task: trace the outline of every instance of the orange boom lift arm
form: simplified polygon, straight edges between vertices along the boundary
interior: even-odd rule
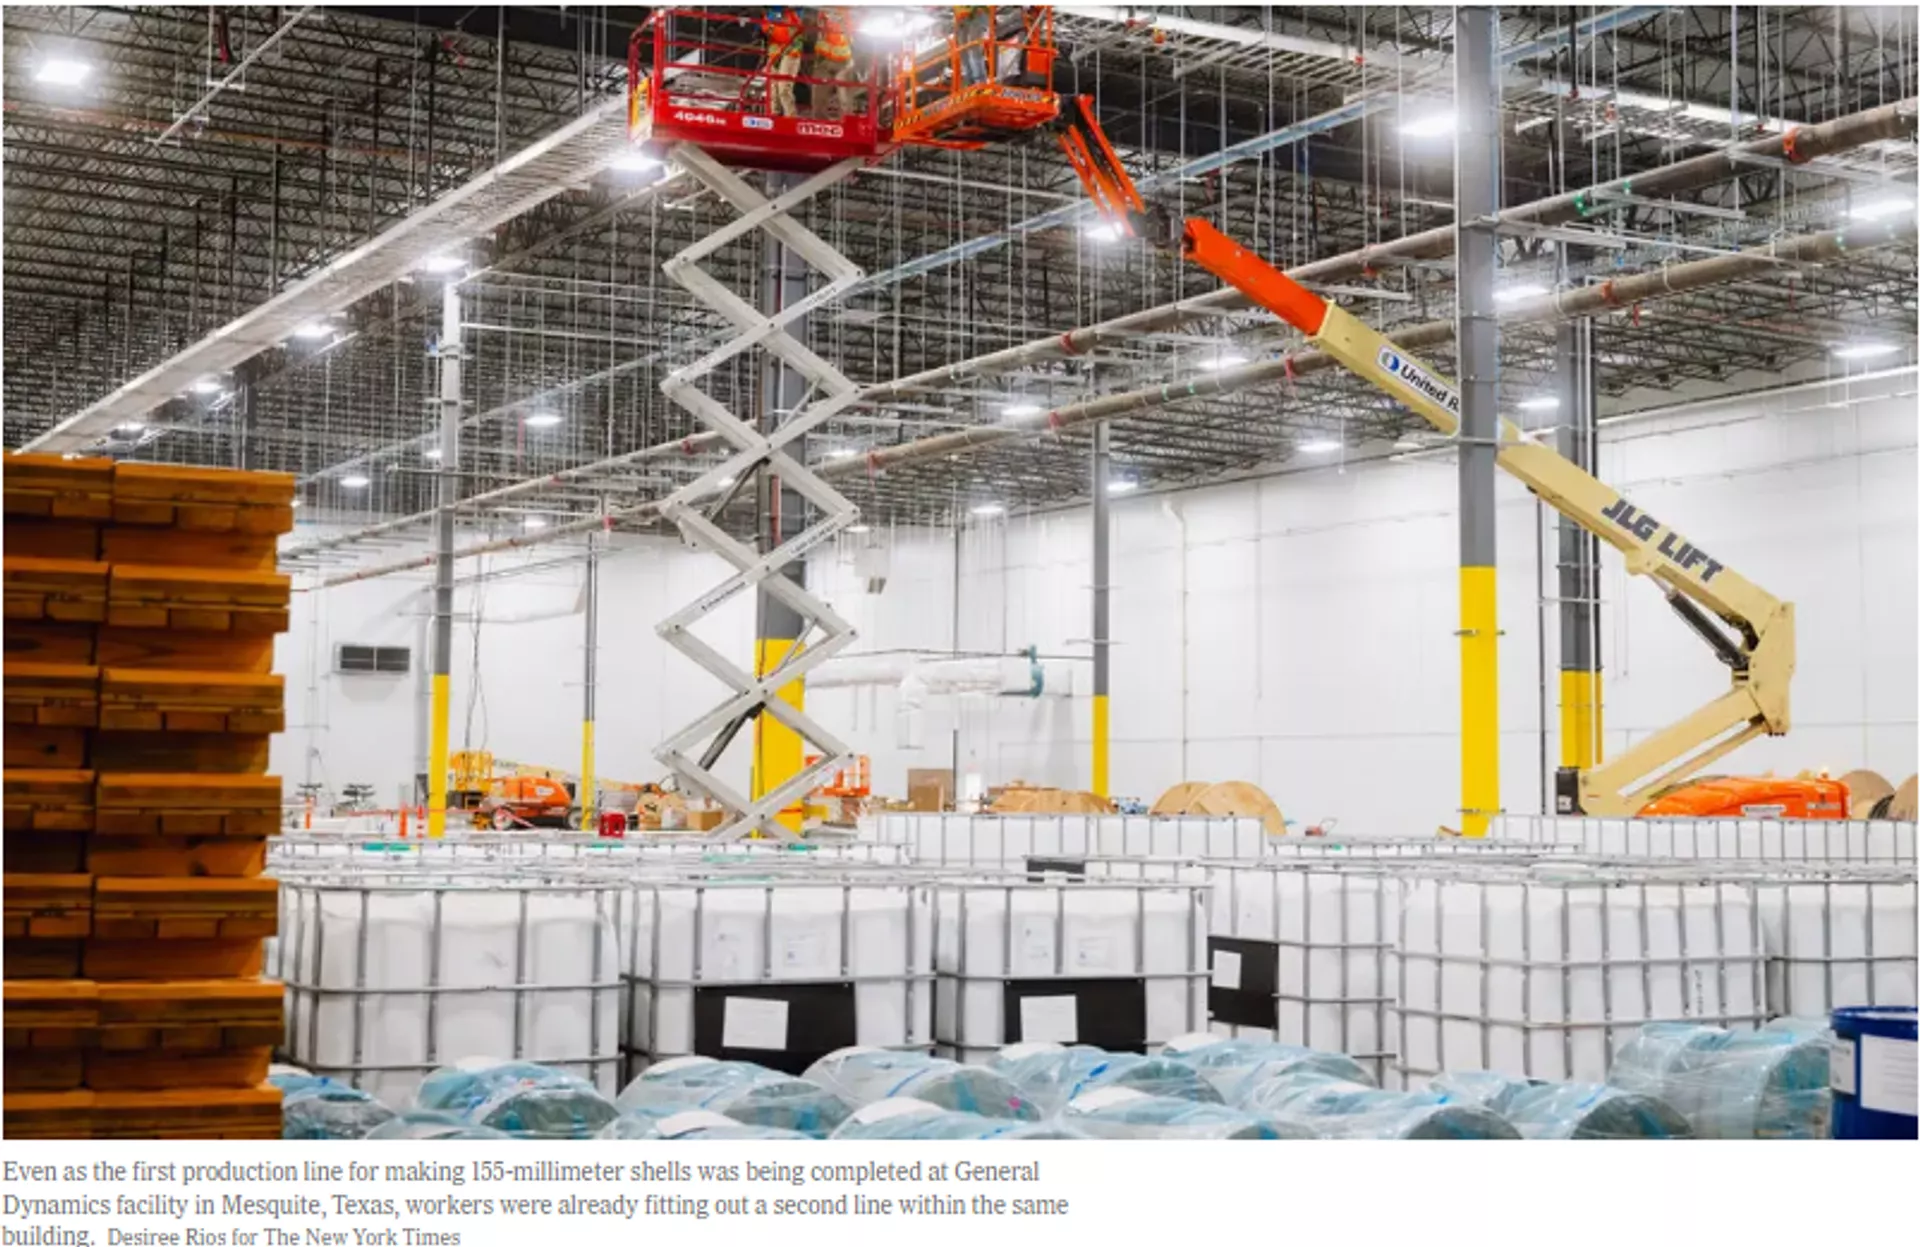
[[[1731,671],[1731,688],[1708,704],[1631,746],[1612,760],[1578,774],[1567,812],[1616,817],[1638,815],[1652,800],[1754,737],[1785,734],[1790,726],[1789,689],[1795,665],[1793,606],[1775,598],[1547,446],[1525,440],[1516,425],[1502,420],[1498,463],[1547,503],[1622,553],[1630,573],[1647,575],[1661,585],[1670,605]],[[1111,147],[1085,96],[1057,122],[1059,143],[1098,211],[1114,229],[1185,257],[1303,333],[1313,345],[1451,437],[1460,427],[1460,398],[1454,384],[1340,306],[1313,293],[1202,219],[1177,220],[1162,207],[1147,205]]]

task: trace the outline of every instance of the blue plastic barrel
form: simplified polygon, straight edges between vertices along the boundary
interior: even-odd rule
[[[1831,1021],[1835,1039],[1831,1068],[1833,1092],[1832,1137],[1839,1139],[1919,1139],[1914,1094],[1916,1059],[1916,1011],[1915,1007],[1853,1007],[1834,1011]]]

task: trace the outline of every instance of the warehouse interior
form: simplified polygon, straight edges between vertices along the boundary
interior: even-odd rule
[[[662,1137],[668,1107],[783,1137],[1812,1137],[1913,1128],[1914,1108],[1826,1090],[1831,1053],[1913,1041],[1920,602],[1916,248],[1920,18],[1900,6],[210,7],[8,6],[5,31],[4,405],[7,616],[7,1134],[110,1137]],[[230,1029],[195,1056],[109,1060],[113,983],[232,981]],[[1406,975],[1487,974],[1514,938],[1520,965],[1600,967],[1604,1016],[1535,1017],[1540,1001],[1413,999]],[[1680,1022],[1736,1042],[1761,1085],[1740,1123],[1702,1102]],[[505,982],[442,984],[447,934],[502,953]],[[120,940],[175,932],[207,946],[205,962],[140,960]],[[1654,989],[1675,958],[1720,968],[1712,998]],[[1673,952],[1645,933],[1711,913],[1718,944]],[[1544,913],[1615,934],[1542,946]],[[1612,1108],[1577,1118],[1555,1094],[1594,1084]],[[163,812],[129,776],[181,779]],[[927,1114],[862,1114],[890,1098],[925,1098]],[[1635,897],[1639,945],[1607,925]]]

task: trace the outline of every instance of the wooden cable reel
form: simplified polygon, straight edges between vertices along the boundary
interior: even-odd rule
[[[1277,803],[1257,785],[1240,781],[1230,781],[1223,783],[1188,782],[1171,787],[1151,808],[1151,813],[1158,815],[1198,815],[1258,817],[1269,835],[1285,835],[1285,822]]]

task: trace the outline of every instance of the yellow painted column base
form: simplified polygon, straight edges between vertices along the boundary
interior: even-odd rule
[[[1491,567],[1462,567],[1460,573],[1461,687],[1461,810],[1463,835],[1476,838],[1487,836],[1492,816],[1499,811],[1499,754],[1498,645],[1496,571]]]
[[[593,720],[583,720],[582,731],[582,761],[576,798],[581,811],[580,828],[591,833],[597,831],[595,823],[596,812],[595,805],[596,798],[594,741],[595,725]]]
[[[431,678],[430,736],[428,786],[428,838],[443,838],[445,833],[448,797],[449,757],[450,687],[449,675],[435,673]]]
[[[786,782],[803,769],[805,742],[801,736],[768,714],[762,713],[754,721],[754,742],[751,792],[755,801]],[[763,676],[777,668],[796,643],[793,638],[759,638],[756,644],[756,675]],[[796,835],[803,826],[804,802],[797,802],[777,816],[777,821]],[[779,689],[779,698],[797,709],[804,709],[804,681],[797,680]]]
[[[1093,698],[1092,711],[1092,783],[1091,790],[1095,796],[1104,798],[1109,796],[1109,700],[1105,694],[1096,694]]]
[[[1598,671],[1563,670],[1560,674],[1561,765],[1565,767],[1588,771],[1603,761],[1602,735],[1602,676]]]

